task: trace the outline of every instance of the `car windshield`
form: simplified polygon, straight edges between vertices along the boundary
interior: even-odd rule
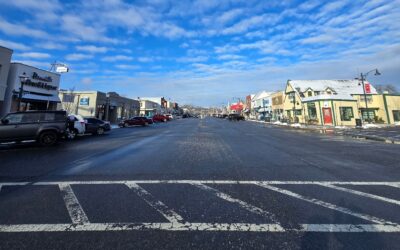
[[[0,150],[0,249],[245,249],[400,249],[400,0],[0,0]]]

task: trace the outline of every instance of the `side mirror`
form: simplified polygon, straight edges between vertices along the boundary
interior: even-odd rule
[[[1,122],[4,126],[5,125],[9,124],[9,120],[7,119],[2,119]]]

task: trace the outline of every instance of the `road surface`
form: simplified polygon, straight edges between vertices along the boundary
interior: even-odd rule
[[[104,136],[87,136],[49,148],[29,144],[17,146],[0,146],[0,249],[92,249],[96,248],[131,249],[360,249],[399,249],[400,227],[400,146],[368,141],[355,140],[344,137],[289,130],[251,122],[234,122],[213,118],[200,119],[183,119],[147,127],[116,129]]]

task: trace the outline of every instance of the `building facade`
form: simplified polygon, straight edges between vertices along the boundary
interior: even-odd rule
[[[114,123],[118,122],[121,119],[136,116],[139,114],[139,101],[124,97],[114,92],[105,93],[98,91],[70,91],[62,90],[60,93],[61,105],[60,109],[64,109],[70,114],[77,114],[86,117],[94,117]]]
[[[272,113],[272,121],[281,121],[284,115],[284,91],[279,91],[272,94],[271,93],[271,97],[272,107],[271,105]]]
[[[13,50],[0,46],[0,117],[1,117],[6,114],[6,110],[3,110],[4,103],[6,95],[6,91],[8,83],[7,83],[10,67]]]
[[[364,89],[362,83],[358,80],[309,80],[293,81],[289,80],[286,85],[284,103],[285,114],[287,119],[291,122],[297,122],[307,124],[311,124],[335,126],[355,126],[357,118],[364,121],[379,123],[393,124],[399,120],[400,110],[400,95],[386,94],[378,94],[375,88],[369,82],[365,82]],[[365,104],[365,97],[366,95],[367,104]]]
[[[161,103],[154,102],[149,100],[141,99],[139,100],[140,104],[140,115],[143,116],[150,116],[150,117],[156,114],[161,114],[162,112],[162,108],[160,104]]]
[[[38,110],[57,110],[57,105],[60,101],[58,95],[60,80],[60,74],[55,73],[20,63],[11,63],[7,83],[7,88],[3,105],[3,113],[19,111]]]

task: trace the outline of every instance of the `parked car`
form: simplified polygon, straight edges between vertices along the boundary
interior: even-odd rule
[[[88,117],[89,118],[85,118],[85,133],[89,133],[99,135],[105,134],[103,133],[110,131],[111,129],[110,123],[96,118]]]
[[[83,117],[79,115],[75,115],[73,114],[68,116],[67,136],[68,139],[75,139],[77,135],[81,135],[85,134],[86,128],[85,121]]]
[[[65,111],[28,111],[26,112],[17,112],[8,114],[1,119],[0,130],[0,142],[19,142],[29,140],[35,140],[41,144],[47,146],[54,145],[61,138],[65,136],[66,129],[67,115]]]
[[[147,119],[148,123],[149,124],[153,124],[154,122],[152,117],[144,117]]]
[[[167,122],[168,120],[169,119],[165,116],[160,114],[157,114],[153,116],[153,121],[156,122]]]
[[[229,120],[232,121],[236,121],[245,120],[244,116],[242,116],[238,114],[229,114],[228,117]]]
[[[126,119],[122,121],[119,123],[119,127],[123,127],[136,126],[145,126],[149,124],[146,117],[135,117],[127,119]]]

